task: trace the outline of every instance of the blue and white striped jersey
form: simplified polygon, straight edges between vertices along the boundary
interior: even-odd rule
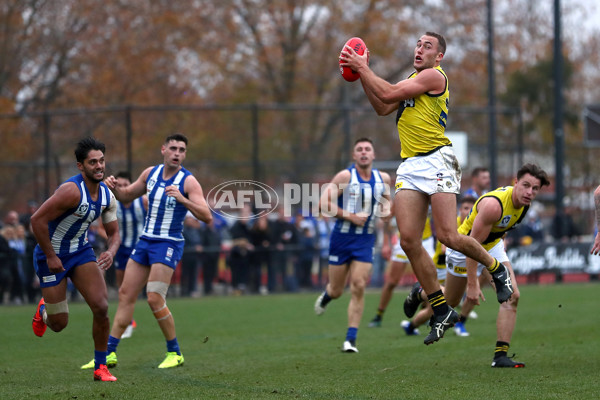
[[[68,178],[66,182],[74,182],[77,186],[81,194],[79,203],[76,207],[69,210],[56,219],[48,223],[50,238],[55,253],[59,256],[70,254],[87,247],[91,247],[88,241],[87,235],[90,224],[99,217],[104,210],[110,203],[112,195],[106,185],[102,181],[99,186],[99,192],[97,200],[93,201],[81,174]]]
[[[132,202],[129,207],[125,207],[122,202],[118,202],[117,215],[121,240],[121,245],[128,248],[133,248],[137,242],[143,231],[146,212],[143,202],[143,197],[139,197]]]
[[[170,179],[165,181],[162,177],[162,172],[165,165],[161,164],[154,167],[150,172],[146,182],[148,201],[148,210],[142,236],[151,239],[168,239],[178,241],[183,241],[183,221],[188,210],[185,206],[165,194],[165,188],[172,185],[177,186],[182,194],[185,196],[184,189],[184,181],[191,173],[183,167]]]
[[[351,178],[349,183],[344,189],[342,194],[338,199],[338,207],[342,208],[349,213],[355,213],[364,212],[370,214],[364,226],[358,226],[346,220],[341,219],[337,219],[333,230],[338,233],[357,235],[375,235],[375,218],[374,213],[376,209],[381,201],[385,186],[380,173],[377,169],[373,169],[369,181],[363,181],[354,164],[348,169],[351,173]]]

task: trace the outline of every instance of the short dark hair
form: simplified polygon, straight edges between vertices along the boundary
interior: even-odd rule
[[[478,167],[474,168],[471,174],[471,177],[476,177],[480,174],[484,172],[489,172],[488,168],[482,167]]]
[[[367,137],[362,137],[357,139],[356,139],[354,143],[354,147],[355,145],[361,142],[369,142],[372,146],[373,144],[373,140]]]
[[[188,144],[188,140],[186,136],[181,133],[174,133],[176,134],[169,135],[165,140],[165,144],[171,141],[179,141],[183,142],[187,145]]]
[[[473,196],[467,195],[463,195],[459,200],[459,205],[461,205],[465,203],[474,203],[478,200]]]
[[[121,171],[116,174],[116,178],[121,178],[126,179],[130,181],[131,181],[131,174],[127,171]]]
[[[435,37],[438,41],[438,51],[442,53],[443,54],[445,54],[446,50],[446,41],[444,37],[440,34],[433,32],[426,32],[425,35]]]
[[[105,154],[105,145],[93,137],[89,136],[80,140],[77,144],[74,152],[77,162],[82,163],[86,159],[88,155],[91,150],[98,150]]]
[[[521,179],[525,174],[529,174],[536,178],[540,180],[541,187],[550,185],[550,182],[548,178],[547,173],[543,170],[537,165],[532,163],[526,163],[518,170],[517,175],[517,180]]]

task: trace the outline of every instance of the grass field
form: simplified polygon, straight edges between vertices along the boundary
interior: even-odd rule
[[[490,367],[495,341],[495,321],[498,305],[490,288],[486,292],[487,302],[477,309],[480,318],[468,322],[470,337],[460,338],[450,331],[442,341],[430,346],[423,345],[424,329],[419,337],[407,337],[399,327],[405,290],[396,293],[381,328],[366,328],[377,306],[379,293],[367,293],[365,313],[357,341],[360,354],[347,354],[339,351],[345,336],[348,293],[331,303],[323,316],[314,316],[313,305],[317,293],[305,294],[168,300],[175,317],[179,340],[186,361],[183,367],[166,370],[156,369],[166,350],[163,337],[146,304],[140,300],[135,315],[138,327],[132,338],[122,340],[118,351],[119,365],[111,371],[120,379],[115,383],[93,382],[91,371],[78,368],[93,357],[90,311],[84,303],[71,303],[69,326],[59,334],[50,331],[42,338],[36,338],[30,330],[34,306],[1,306],[0,399],[297,399],[572,399],[600,398],[600,313],[600,283],[548,286],[523,286],[518,321],[510,351],[517,353],[517,359],[528,364],[525,369],[494,369]],[[110,315],[114,314],[117,305],[111,302]]]

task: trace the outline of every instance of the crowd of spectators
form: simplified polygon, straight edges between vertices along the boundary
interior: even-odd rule
[[[207,288],[206,276],[216,277],[217,283],[226,286],[228,291],[234,294],[261,294],[307,290],[320,290],[326,282],[325,276],[328,256],[329,237],[333,221],[318,217],[304,217],[301,213],[292,217],[286,216],[282,209],[269,214],[255,216],[249,208],[244,208],[237,217],[228,220],[219,215],[214,215],[212,227],[200,226],[193,228],[200,232],[205,232],[207,228],[211,229],[210,234],[186,232],[186,239],[203,236],[204,241],[187,244],[188,253],[195,255],[190,264],[182,267],[182,278],[186,274],[186,270],[201,270],[202,280],[204,284],[204,293],[212,293],[212,287]],[[193,295],[196,290],[185,290],[181,292],[186,295]],[[213,261],[206,267],[207,256]],[[190,227],[195,222],[189,222]]]
[[[37,207],[36,203],[30,202],[28,206],[28,211],[20,215],[15,211],[9,211],[0,223],[0,304],[8,303],[13,304],[36,303],[41,295],[39,283],[33,267],[33,253],[36,243],[35,239],[29,228],[30,218]]]

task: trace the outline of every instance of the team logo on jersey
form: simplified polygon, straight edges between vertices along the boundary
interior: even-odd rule
[[[89,203],[81,203],[75,212],[74,214],[78,217],[82,217],[86,214],[89,209]]]
[[[152,191],[156,183],[156,180],[154,179],[150,179],[147,184],[147,191],[150,192]]]
[[[503,227],[503,228],[507,227],[511,220],[511,215],[506,215],[508,216],[504,216],[498,225],[499,227]]]

